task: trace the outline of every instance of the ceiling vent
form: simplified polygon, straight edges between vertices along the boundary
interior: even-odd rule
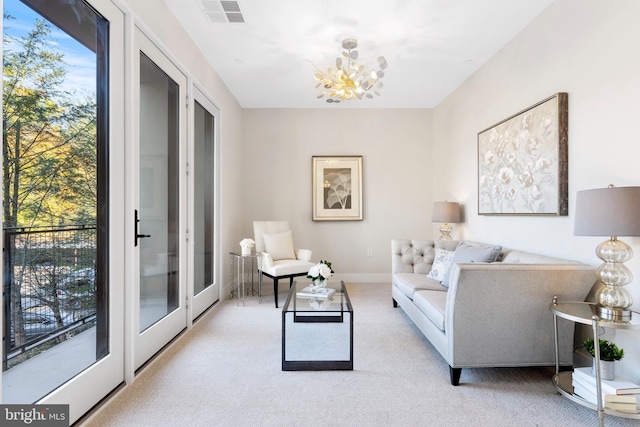
[[[213,0],[200,0],[203,8],[203,12],[211,22],[218,23],[244,23],[245,21],[237,1]]]

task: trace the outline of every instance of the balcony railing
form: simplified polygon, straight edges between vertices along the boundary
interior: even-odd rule
[[[36,227],[4,228],[4,286],[3,290],[4,316],[3,344],[4,348],[3,371],[39,353],[68,339],[75,334],[95,325],[96,309],[96,225],[70,225],[55,227]]]

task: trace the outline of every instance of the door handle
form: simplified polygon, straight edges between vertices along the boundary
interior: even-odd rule
[[[141,238],[146,238],[151,237],[151,235],[139,234],[138,229],[138,225],[141,221],[138,216],[138,211],[136,208],[134,215],[135,219],[134,232],[134,245],[137,246],[138,244],[138,239]]]

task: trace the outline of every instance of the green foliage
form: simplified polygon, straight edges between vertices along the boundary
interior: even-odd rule
[[[96,107],[95,96],[84,98],[64,87],[69,66],[64,61],[63,54],[55,50],[50,23],[38,18],[29,33],[21,38],[12,35],[10,24],[12,18],[6,15],[3,39],[3,149],[4,169],[2,178],[3,192],[3,223],[4,227],[41,225],[53,225],[96,221]]]
[[[615,343],[602,339],[599,340],[600,348],[600,360],[605,361],[612,361],[621,360],[624,356],[624,349],[619,349]],[[584,341],[584,347],[594,358],[595,356],[594,340],[590,338]]]
[[[319,264],[323,264],[327,265],[327,266],[330,270],[332,274],[335,273],[332,268],[332,263],[330,261],[326,260],[320,260]]]

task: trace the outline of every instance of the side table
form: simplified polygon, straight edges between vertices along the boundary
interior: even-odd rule
[[[231,265],[230,274],[230,278],[232,287],[236,284],[238,300],[237,306],[240,304],[240,295],[242,295],[242,304],[245,305],[245,276],[246,278],[245,269],[245,261],[250,260],[252,292],[253,292],[253,285],[254,263],[261,254],[254,252],[246,256],[236,252],[230,252]],[[262,303],[262,294],[261,283],[259,283],[258,291],[259,303]],[[233,294],[233,288],[232,290],[232,296]]]
[[[597,411],[600,427],[604,427],[604,414],[608,414],[627,418],[640,419],[640,413],[627,413],[605,408],[602,396],[599,345],[594,345],[596,364],[596,385],[597,405],[593,405],[577,395],[573,393],[572,371],[560,372],[558,342],[558,317],[574,322],[592,326],[594,342],[599,343],[601,328],[622,329],[640,329],[640,313],[632,312],[632,319],[628,321],[622,321],[602,319],[597,316],[597,304],[586,302],[559,302],[555,295],[549,308],[554,316],[554,325],[556,372],[553,378],[553,384],[562,395],[579,404]]]

